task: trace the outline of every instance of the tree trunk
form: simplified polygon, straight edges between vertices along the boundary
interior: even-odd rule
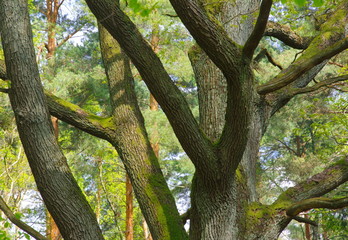
[[[46,225],[47,229],[46,230],[47,234],[47,238],[51,240],[61,240],[62,238],[62,237],[59,231],[58,227],[50,213],[46,210],[47,217],[47,221]],[[51,120],[53,127],[55,136],[57,141],[58,141],[59,134],[59,130],[58,119],[55,117],[51,116]]]
[[[129,176],[141,209],[144,216],[149,225],[151,233],[154,239],[187,239],[187,235],[183,226],[173,198],[167,185],[155,154],[147,137],[142,116],[138,107],[134,90],[134,81],[130,69],[129,60],[121,50],[116,40],[109,34],[105,28],[99,26],[101,50],[106,71],[108,77],[111,102],[113,109],[113,121],[117,127],[110,137],[110,142],[114,145],[122,160]]]
[[[242,220],[245,218],[246,211],[245,207],[249,203],[257,200],[256,187],[256,163],[258,154],[258,150],[264,119],[262,119],[263,110],[261,112],[255,104],[252,111],[251,124],[248,136],[248,140],[243,157],[242,163],[239,167],[234,178],[227,177],[213,183],[211,181],[208,187],[202,179],[206,176],[199,176],[196,172],[193,182],[191,197],[192,203],[190,229],[190,239],[246,239],[246,227]],[[194,46],[190,51],[189,55],[194,71],[198,87],[198,92],[200,112],[200,127],[211,141],[216,143],[220,138],[225,124],[225,120],[227,101],[227,85],[225,77],[222,73],[202,50],[198,46]],[[244,44],[253,29],[254,16],[251,14],[258,9],[257,1],[252,0],[250,1],[243,1],[239,4],[232,1],[220,4],[216,16],[218,20],[224,24],[230,37],[239,44]],[[248,15],[241,17],[244,14]]]
[[[130,180],[130,179],[127,174],[126,177],[126,240],[133,240],[133,234],[134,236],[133,229],[133,191],[132,186]]]
[[[47,207],[60,229],[64,239],[68,240],[89,239],[94,240],[103,238],[94,214],[67,165],[66,160],[57,143],[50,118],[36,63],[27,5],[27,1],[22,0],[16,1],[6,1],[0,0],[0,27],[2,31],[2,43],[4,49],[7,73],[11,81],[11,87],[9,94],[11,103],[15,116],[19,134],[38,188]]]

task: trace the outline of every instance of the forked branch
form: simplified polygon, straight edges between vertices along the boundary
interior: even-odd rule
[[[330,58],[348,48],[348,38],[344,38],[344,39],[321,51],[317,51],[313,52],[313,50],[303,55],[296,61],[286,69],[281,72],[279,75],[269,82],[262,85],[257,88],[258,93],[263,95],[280,89],[286,86],[294,81],[298,78],[303,74],[311,69],[325,60]]]
[[[207,165],[213,164],[211,159],[203,162],[203,159],[207,159],[207,156],[216,157],[212,155],[213,147],[211,143],[203,136],[195,119],[184,97],[180,91],[175,85],[158,57],[153,51],[151,47],[144,39],[133,22],[130,19],[120,8],[115,1],[102,0],[98,1],[87,0],[86,2],[99,21],[119,43],[122,48],[135,65],[150,91],[159,103],[171,124],[175,133],[184,149],[196,166],[204,171],[208,170]]]

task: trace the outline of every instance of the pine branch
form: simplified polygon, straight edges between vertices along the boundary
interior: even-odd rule
[[[71,33],[66,36],[58,45],[57,43],[57,48],[59,48],[61,46],[71,38],[77,33],[85,26],[83,25]]]

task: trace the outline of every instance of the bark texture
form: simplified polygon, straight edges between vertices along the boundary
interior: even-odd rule
[[[111,100],[111,104],[113,108],[113,122],[116,127],[114,132],[110,136],[109,140],[115,147],[124,163],[127,172],[129,176],[141,209],[144,216],[149,225],[152,236],[156,239],[187,239],[187,235],[184,229],[173,198],[169,190],[162,173],[156,156],[152,148],[144,126],[144,120],[137,104],[134,89],[134,81],[130,69],[129,60],[122,51],[116,40],[109,34],[105,28],[100,27],[100,34],[102,55],[108,77]]]
[[[67,240],[72,239],[76,240],[81,239],[103,239],[103,238],[94,214],[83,194],[77,184],[56,141],[39,75],[38,69],[36,64],[31,31],[27,6],[27,1],[23,0],[16,1],[0,1],[0,19],[2,34],[2,40],[5,56],[6,66],[8,75],[11,80],[11,88],[9,92],[11,104],[15,114],[18,129],[20,137],[38,188],[48,209],[52,215],[60,229],[63,236]]]

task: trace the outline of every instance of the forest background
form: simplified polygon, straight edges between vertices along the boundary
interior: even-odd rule
[[[322,88],[307,95],[299,95],[273,117],[260,147],[260,161],[257,167],[258,194],[262,203],[270,203],[287,188],[296,184],[321,171],[337,157],[347,154],[347,87],[345,81]],[[56,19],[49,18],[48,1],[29,1],[30,13],[33,29],[38,65],[45,90],[102,117],[110,115],[109,93],[100,53],[99,39],[95,17],[90,13],[84,2],[63,0],[57,11]],[[105,239],[125,239],[133,230],[132,239],[143,239],[149,236],[144,219],[136,201],[131,206],[132,197],[126,189],[127,177],[123,166],[114,148],[107,142],[80,131],[66,123],[59,121],[59,130],[58,141],[66,156],[74,175],[96,214]],[[198,118],[198,109],[197,88],[188,53],[193,44],[193,39],[183,25],[168,2],[148,0],[121,2],[125,11],[137,25],[145,38],[161,58],[172,79],[185,96],[196,118]],[[18,136],[13,114],[6,93],[1,93],[0,98],[0,170],[0,195],[16,216],[45,235],[51,227],[41,197],[37,190]],[[136,69],[132,66],[138,102],[145,119],[147,129],[154,147],[158,149],[162,170],[180,211],[183,215],[190,206],[190,188],[194,167],[181,147],[161,109],[152,97]],[[320,239],[344,239],[348,237],[347,223],[348,213],[346,209],[333,210],[315,209],[305,213],[303,218],[308,218],[318,223],[319,227],[293,221],[283,233],[279,239],[309,239],[315,235]],[[327,12],[335,1],[294,2],[290,1],[274,3],[270,17],[274,21],[287,25],[301,35],[309,37],[315,34],[318,17]],[[296,50],[271,37],[265,37],[256,51],[253,70],[257,79],[261,83],[275,75],[301,55],[302,50]],[[347,53],[343,52],[330,60],[314,81],[318,82],[332,76],[347,74]],[[29,239],[29,235],[14,226],[2,212],[0,218],[0,239]],[[329,193],[329,197],[346,197],[348,191],[346,183]],[[3,90],[7,87],[6,82],[1,82]],[[126,212],[126,206],[132,210],[132,214]]]

